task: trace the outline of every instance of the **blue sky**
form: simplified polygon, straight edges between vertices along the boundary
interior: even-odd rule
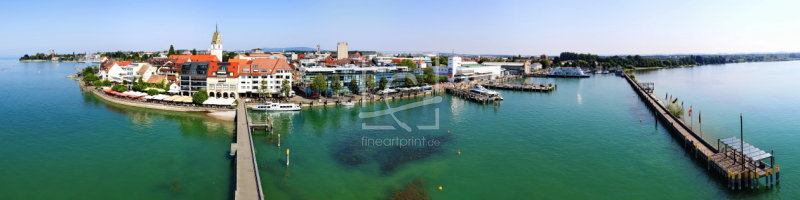
[[[105,1],[6,1],[0,2],[0,24],[4,27],[0,34],[4,41],[0,53],[2,57],[15,57],[53,49],[60,53],[127,50],[146,51],[166,49],[172,44],[178,49],[208,49],[216,21],[219,25],[226,50],[244,50],[259,47],[315,47],[318,43],[325,49],[334,49],[338,41],[348,41],[351,50],[406,51],[434,51],[476,54],[494,54],[553,55],[564,51],[583,52],[605,55],[612,54],[738,53],[745,52],[800,52],[800,11],[800,1],[687,1],[681,0],[659,1],[594,1],[586,0],[564,1],[437,1],[393,0],[305,1],[300,0],[278,1]]]

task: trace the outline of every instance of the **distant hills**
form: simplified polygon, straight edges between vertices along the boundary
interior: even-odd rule
[[[288,47],[284,48],[261,48],[263,51],[268,52],[280,52],[285,50],[288,51],[316,51],[316,48],[304,47]],[[329,50],[321,49],[321,51],[331,51],[333,50]]]

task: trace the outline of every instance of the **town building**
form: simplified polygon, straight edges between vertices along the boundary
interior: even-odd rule
[[[502,75],[502,71],[501,66],[498,65],[484,66],[473,61],[462,61],[460,56],[452,56],[448,58],[448,65],[446,68],[442,67],[436,67],[434,71],[437,75],[447,76],[449,82],[458,82],[468,80],[479,80],[481,79],[490,80]]]
[[[405,80],[404,79],[410,75],[423,75],[423,70],[409,71],[407,67],[401,66],[386,66],[380,67],[376,66],[366,67],[356,67],[354,64],[342,67],[301,67],[297,69],[303,77],[302,81],[305,88],[305,93],[310,94],[316,92],[311,89],[314,77],[321,74],[328,84],[329,88],[325,93],[332,93],[330,86],[332,82],[331,78],[335,75],[339,75],[340,81],[343,85],[343,90],[337,92],[342,93],[349,93],[348,87],[352,78],[359,82],[366,80],[366,76],[374,76],[374,80],[377,84],[381,78],[386,78],[388,82],[387,88],[399,87],[403,85]],[[361,90],[365,90],[363,83],[359,88]]]
[[[218,61],[222,61],[223,60],[222,56],[223,52],[222,41],[221,36],[218,30],[217,26],[213,35],[210,49],[208,50],[211,55],[216,56]]]
[[[209,66],[207,80],[207,92],[209,92],[209,97],[222,98],[236,98],[238,91],[237,87],[238,85],[238,80],[240,63],[236,62],[211,62]]]
[[[185,62],[180,66],[179,81],[181,95],[186,96],[190,96],[199,91],[206,89],[207,83],[208,69],[211,62]]]
[[[282,59],[286,60],[286,56],[281,54],[275,53],[276,54],[270,53],[239,53],[238,55],[233,58],[234,59],[243,59],[247,60],[262,59]]]
[[[100,75],[101,80],[108,80],[112,82],[118,83],[122,83],[127,80],[127,81],[131,81],[133,76],[133,70],[131,66],[131,61],[118,61],[114,62],[110,62],[106,65],[105,70],[101,70]]]
[[[348,43],[346,42],[340,42],[338,43],[337,44],[337,59],[340,60],[348,58],[349,54],[348,53]]]
[[[232,62],[247,62],[239,68],[237,93],[241,96],[245,96],[249,97],[260,96],[262,93],[267,96],[278,97],[282,95],[280,91],[282,87],[282,83],[285,79],[289,82],[288,86],[293,85],[293,69],[285,59],[255,59],[251,60],[241,59],[233,59]],[[295,91],[291,91],[289,96],[293,96]]]

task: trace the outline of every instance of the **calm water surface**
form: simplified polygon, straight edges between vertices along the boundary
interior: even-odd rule
[[[637,78],[643,82],[655,82],[656,94],[670,93],[703,112],[703,131],[708,140],[738,135],[738,112],[745,115],[745,140],[759,147],[774,150],[785,172],[781,186],[771,190],[732,192],[724,188],[725,181],[709,174],[703,165],[697,164],[664,128],[655,123],[652,115],[623,79],[610,75],[599,75],[586,79],[529,78],[521,81],[532,83],[556,83],[559,89],[550,93],[501,91],[505,99],[499,106],[477,104],[447,95],[441,96],[442,102],[371,118],[361,118],[358,113],[382,110],[424,100],[416,98],[351,107],[313,108],[294,113],[250,113],[256,120],[271,117],[276,123],[275,135],[257,131],[254,140],[263,188],[268,199],[385,199],[415,180],[424,180],[423,188],[433,199],[661,199],[800,198],[797,188],[798,177],[790,172],[800,164],[793,156],[798,154],[792,133],[797,125],[798,91],[791,85],[798,85],[793,75],[800,74],[800,62],[738,64],[637,72]],[[0,74],[3,125],[0,155],[5,167],[0,173],[0,194],[11,199],[34,199],[57,198],[69,199],[102,198],[129,199],[224,199],[231,197],[232,161],[227,155],[234,123],[213,121],[201,115],[140,109],[107,104],[90,95],[81,94],[75,82],[63,77],[74,72],[77,63],[21,63],[5,61]],[[364,139],[423,139],[439,141],[439,146],[388,146],[365,145]],[[391,126],[395,130],[375,130],[362,128],[377,125]],[[285,151],[291,148],[291,165],[286,167]],[[417,127],[437,125],[438,129],[422,130]],[[412,131],[404,130],[397,121],[407,124]],[[277,147],[277,133],[281,134],[281,146]]]

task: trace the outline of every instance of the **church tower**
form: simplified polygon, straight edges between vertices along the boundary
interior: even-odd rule
[[[222,47],[222,41],[221,36],[218,30],[218,25],[212,37],[211,47],[210,47],[209,51],[211,55],[215,55],[221,61],[223,61],[222,56],[223,52]]]

